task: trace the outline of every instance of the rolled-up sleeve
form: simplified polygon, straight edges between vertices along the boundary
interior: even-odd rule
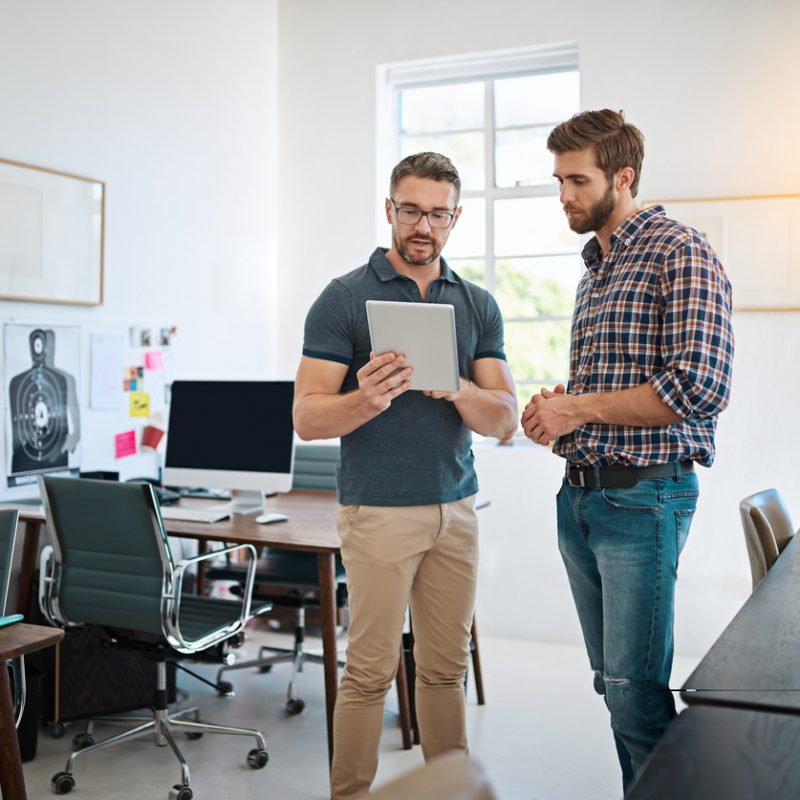
[[[663,314],[663,330],[660,346],[663,368],[649,378],[649,383],[664,403],[684,419],[710,419],[724,410],[729,401],[734,341],[731,319],[731,285],[715,253],[701,235],[693,231],[688,240],[681,242],[666,258],[661,278],[661,310]]]

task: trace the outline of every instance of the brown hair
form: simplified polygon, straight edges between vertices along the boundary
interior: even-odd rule
[[[637,194],[644,153],[644,137],[636,127],[626,122],[622,111],[618,112],[607,109],[581,112],[554,128],[547,139],[547,147],[554,155],[570,151],[590,149],[594,150],[596,163],[610,181],[617,172],[625,166],[634,169],[635,175],[630,187],[631,194],[634,198]]]
[[[399,162],[394,168],[391,174],[390,185],[390,193],[394,193],[398,183],[405,177],[410,176],[448,182],[456,188],[456,203],[460,195],[461,181],[456,168],[449,158],[438,153],[430,152],[423,152],[408,156]]]

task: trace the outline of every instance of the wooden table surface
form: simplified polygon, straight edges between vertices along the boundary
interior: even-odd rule
[[[21,622],[0,628],[0,788],[3,800],[26,800],[26,793],[14,717],[13,702],[8,670],[5,665],[6,661],[53,645],[64,637],[64,632],[57,628],[26,624]]]
[[[800,536],[795,536],[759,585],[682,687],[681,696],[687,704],[708,704],[800,714]]]
[[[673,721],[626,795],[625,800],[796,800],[800,795],[800,717],[792,715],[721,707],[697,706],[688,709]]]

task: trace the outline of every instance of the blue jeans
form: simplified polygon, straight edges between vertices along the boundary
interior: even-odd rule
[[[686,540],[698,498],[697,475],[690,473],[675,477],[642,480],[629,489],[574,488],[565,481],[557,496],[558,540],[581,625],[590,664],[595,673],[595,690],[604,696],[609,712],[625,789],[675,715],[675,704],[668,687],[673,657],[674,596],[679,556]]]

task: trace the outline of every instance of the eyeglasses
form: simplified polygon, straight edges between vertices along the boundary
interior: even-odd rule
[[[418,223],[423,216],[427,218],[428,224],[432,228],[444,229],[450,227],[455,216],[455,211],[451,212],[437,209],[426,212],[414,207],[398,206],[391,197],[390,200],[397,216],[398,222],[405,225],[414,225]]]

